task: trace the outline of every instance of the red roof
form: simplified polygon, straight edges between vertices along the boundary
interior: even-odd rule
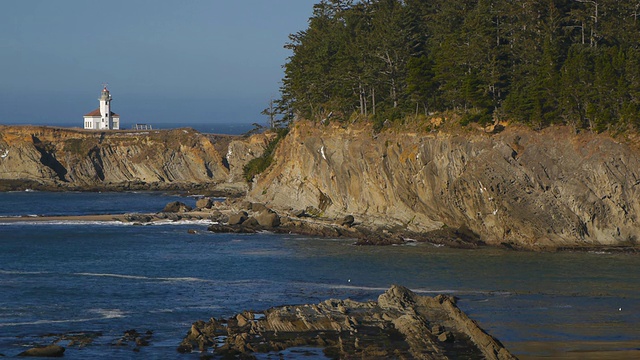
[[[84,115],[86,117],[92,116],[90,117],[101,116],[100,108],[98,108]],[[111,116],[114,117],[119,117],[119,115],[113,112],[111,112]]]

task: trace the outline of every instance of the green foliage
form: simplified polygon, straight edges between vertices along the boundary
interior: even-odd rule
[[[273,160],[273,154],[278,144],[288,133],[288,128],[277,128],[276,131],[276,137],[268,143],[262,155],[249,161],[243,168],[243,173],[246,181],[251,182],[255,176],[265,171],[271,164]]]
[[[306,118],[321,119],[331,112],[335,114],[359,114],[372,121],[377,130],[382,129],[386,121],[402,119],[411,114],[454,111],[465,125],[474,121],[483,125],[492,121],[496,112],[537,129],[559,122],[595,132],[638,125],[640,102],[640,25],[638,5],[633,2],[613,0],[578,1],[572,0],[533,0],[511,1],[477,0],[323,0],[315,5],[308,29],[292,35],[286,47],[294,52],[285,66],[280,105]]]

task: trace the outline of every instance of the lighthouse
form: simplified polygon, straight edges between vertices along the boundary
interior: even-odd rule
[[[111,107],[112,95],[105,84],[101,93],[99,100],[99,108],[85,115],[84,116],[84,129],[93,130],[106,130],[110,129],[117,130],[120,128],[120,120],[119,115],[111,111]]]

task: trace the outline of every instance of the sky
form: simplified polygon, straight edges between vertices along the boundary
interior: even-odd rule
[[[113,97],[112,110],[121,116],[122,129],[137,123],[173,123],[177,125],[195,123],[266,123],[267,118],[259,113],[267,107],[270,99],[278,97],[283,72],[282,68],[291,52],[283,48],[290,34],[306,29],[316,0],[7,0],[0,2],[0,124],[37,124],[82,126],[84,114],[96,109],[102,86],[106,83]]]

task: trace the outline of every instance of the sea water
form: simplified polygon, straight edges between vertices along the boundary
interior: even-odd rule
[[[116,359],[197,359],[199,354],[178,354],[176,348],[194,321],[214,317],[228,317],[247,309],[260,310],[287,304],[316,303],[329,298],[349,298],[360,301],[375,299],[392,284],[404,285],[423,295],[450,294],[459,298],[458,305],[482,326],[520,357],[561,356],[595,350],[632,350],[640,347],[640,259],[637,254],[584,252],[532,253],[496,249],[460,250],[423,244],[383,247],[355,246],[351,240],[268,234],[219,234],[206,232],[207,223],[187,222],[140,226],[114,222],[54,222],[26,222],[0,224],[0,354],[12,357],[31,346],[50,343],[64,334],[83,333],[94,338],[92,343],[82,347],[62,341],[67,359],[105,358]],[[185,198],[159,193],[74,193],[15,192],[0,194],[0,216],[98,214],[103,213],[158,212],[167,202],[179,200],[193,205],[195,198]],[[137,348],[134,344],[115,345],[130,328],[142,333],[152,332],[149,346]],[[322,353],[286,352],[285,358],[319,358]]]

